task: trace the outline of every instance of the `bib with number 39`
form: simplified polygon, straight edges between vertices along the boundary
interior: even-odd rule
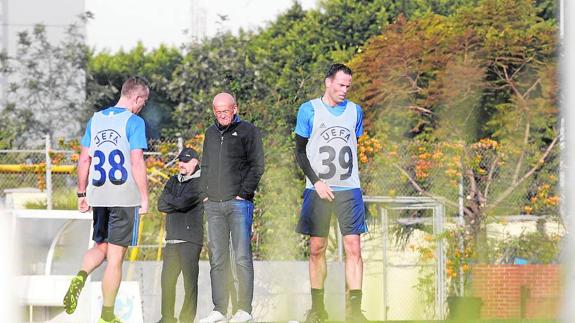
[[[313,169],[317,173],[318,177],[331,186],[358,188],[360,187],[357,159],[357,139],[355,130],[357,121],[357,110],[354,102],[348,101],[344,112],[338,116],[334,116],[321,101],[321,99],[315,99],[311,101],[314,109],[314,113],[313,128],[306,149],[306,153]],[[314,186],[306,177],[306,187],[310,188]]]

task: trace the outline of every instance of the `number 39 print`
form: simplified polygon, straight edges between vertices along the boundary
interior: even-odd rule
[[[327,154],[326,158],[322,159],[322,165],[327,166],[328,169],[326,173],[320,173],[318,174],[321,179],[329,179],[333,178],[336,174],[337,170],[342,170],[346,173],[340,175],[340,180],[344,180],[348,179],[351,175],[353,170],[353,164],[352,151],[349,146],[343,146],[336,156],[336,151],[333,147],[329,146],[322,146],[318,149],[320,154]],[[334,163],[337,156],[339,166]]]

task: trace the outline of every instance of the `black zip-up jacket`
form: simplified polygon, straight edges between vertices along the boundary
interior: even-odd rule
[[[173,176],[168,180],[158,201],[158,210],[167,213],[166,224],[166,240],[182,240],[202,245],[204,232],[203,225],[203,206],[200,187],[200,170],[198,168],[191,176],[180,181],[180,175]]]
[[[226,127],[220,127],[217,122],[209,127],[206,131],[203,147],[201,184],[203,193],[202,197],[207,197],[212,201],[225,201],[233,199],[237,196],[247,200],[252,200],[264,170],[264,155],[261,135],[258,129],[252,124],[241,120],[236,114],[232,123]]]

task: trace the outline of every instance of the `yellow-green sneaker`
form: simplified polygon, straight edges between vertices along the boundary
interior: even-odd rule
[[[100,317],[99,321],[97,322],[102,323],[121,323],[123,322],[119,319],[115,317],[110,321],[107,321]]]
[[[70,283],[69,289],[64,297],[63,302],[65,309],[66,313],[71,314],[76,310],[78,299],[85,282],[82,276],[77,276],[73,277]]]

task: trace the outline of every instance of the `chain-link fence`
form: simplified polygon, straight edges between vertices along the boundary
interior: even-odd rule
[[[408,255],[414,251],[421,257],[410,265],[412,269],[421,266],[416,286],[420,288],[433,285],[432,272],[426,272],[424,258],[432,249],[427,245],[428,241],[413,241],[414,237],[427,236],[433,244],[441,241],[445,243],[445,270],[447,295],[463,295],[467,293],[472,265],[478,263],[511,264],[536,263],[558,263],[561,257],[560,242],[565,233],[560,212],[559,171],[559,149],[556,144],[556,140],[527,147],[510,147],[491,140],[483,140],[474,144],[446,143],[432,144],[414,141],[401,145],[388,145],[363,168],[362,181],[368,194],[393,197],[410,196],[429,197],[444,204],[446,213],[446,231],[438,236],[429,236],[429,226],[424,224],[428,216],[422,210],[400,210],[389,227],[395,240],[403,243],[395,244],[399,249],[394,251]],[[428,300],[425,307],[402,307],[390,308],[388,314],[397,319],[408,319],[413,313],[425,310],[428,319],[432,302]],[[421,290],[420,298],[426,295],[425,290]],[[432,255],[431,263],[437,259]],[[407,304],[409,297],[401,304]]]
[[[37,199],[32,198],[22,204],[16,199],[17,207],[59,209],[76,209],[76,187],[77,183],[76,166],[80,150],[78,142],[74,141],[67,142],[60,139],[55,145],[47,136],[45,146],[35,149],[22,149],[0,150],[0,192],[3,197],[7,194],[20,192],[29,193],[36,193]],[[172,140],[150,141],[149,148],[144,154],[148,167],[152,190],[161,179],[175,171],[173,160],[186,142],[181,138],[176,138]]]
[[[458,219],[467,226],[470,234],[480,226],[491,222],[492,235],[504,239],[510,232],[501,228],[502,223],[508,222],[509,216],[518,216],[513,221],[530,221],[535,223],[535,229],[542,233],[559,223],[558,163],[559,149],[552,143],[535,150],[521,150],[506,148],[493,141],[487,140],[468,146],[457,143],[429,144],[415,141],[400,145],[392,145],[383,149],[368,138],[360,142],[360,169],[364,194],[374,196],[424,196],[433,198],[444,204],[447,219]],[[53,143],[49,139],[41,150],[0,150],[0,191],[4,195],[18,190],[27,192],[26,202],[13,200],[29,208],[45,208],[76,209],[76,180],[75,167],[79,151],[78,142],[66,142],[61,140]],[[191,138],[176,138],[169,140],[151,141],[145,155],[148,169],[152,206],[168,177],[176,172],[174,159],[181,147],[188,146],[201,150],[203,136]],[[155,248],[140,249],[138,259],[157,259],[157,246],[161,244],[163,216],[149,216],[142,231],[141,245]],[[255,225],[255,255],[265,257],[259,250],[264,242]],[[337,248],[338,242],[334,236],[329,259],[337,259],[342,250]],[[423,216],[421,212],[412,211],[401,216],[416,219]],[[258,216],[265,213],[266,205],[257,205]],[[305,259],[305,244],[299,243]],[[490,256],[494,262],[501,256]],[[260,194],[278,193],[265,191]],[[30,198],[34,193],[37,199]],[[267,169],[275,167],[268,164]]]
[[[444,264],[444,244],[442,240],[435,240],[434,236],[440,235],[444,231],[445,216],[443,204],[433,199],[425,197],[365,197],[373,214],[367,220],[371,231],[362,237],[362,253],[364,260],[364,293],[370,295],[371,309],[370,318],[378,320],[413,320],[444,319],[444,311],[446,279]]]
[[[559,148],[552,143],[537,149],[527,150],[508,149],[492,141],[485,140],[473,145],[453,143],[428,144],[416,141],[382,148],[373,140],[362,140],[360,144],[360,170],[364,194],[398,200],[407,197],[415,201],[419,198],[431,200],[441,206],[446,231],[438,235],[435,229],[433,212],[419,204],[403,207],[367,201],[369,233],[362,237],[366,287],[366,302],[376,301],[370,308],[381,308],[380,312],[369,314],[378,319],[439,319],[444,313],[445,295],[463,295],[468,282],[471,266],[478,261],[493,263],[555,263],[560,257],[560,241],[565,234],[559,211]],[[0,190],[3,196],[24,196],[23,200],[13,199],[12,203],[21,203],[20,207],[39,208],[70,209],[76,209],[76,180],[75,167],[79,151],[79,143],[60,141],[54,144],[48,140],[41,150],[0,150]],[[302,261],[308,257],[307,240],[298,235],[282,236],[292,228],[279,230],[269,226],[294,226],[302,197],[282,186],[270,186],[276,177],[291,173],[276,170],[279,166],[272,163],[266,164],[268,180],[264,178],[257,198],[254,219],[253,250],[255,259],[269,259],[269,248],[291,249],[289,253]],[[145,156],[148,172],[151,210],[141,223],[139,246],[130,250],[127,257],[133,260],[160,260],[164,237],[164,216],[153,207],[169,176],[177,172],[175,158],[182,146],[189,146],[201,151],[203,136],[183,138],[150,142]],[[328,258],[331,262],[343,260],[342,241],[333,218],[334,229],[329,239]],[[277,221],[279,213],[266,214],[278,197],[284,200],[282,206],[294,209],[279,215],[287,217],[288,221]],[[476,243],[483,237],[483,244],[480,249]],[[382,209],[386,209],[387,217],[382,217]],[[206,247],[202,258],[207,259]]]
[[[77,209],[77,204],[76,192],[77,188],[76,164],[79,156],[80,148],[78,141],[69,141],[59,140],[55,143],[47,137],[45,146],[38,149],[16,150],[0,150],[0,196],[6,200],[4,204],[10,207],[34,209]],[[202,138],[194,138],[187,140],[180,138],[175,138],[171,140],[149,141],[147,150],[144,154],[148,170],[149,186],[151,206],[155,206],[158,197],[169,176],[177,172],[177,165],[174,160],[181,148],[185,145],[199,149],[198,144]],[[151,207],[150,216],[145,217],[141,222],[139,247],[129,253],[130,259],[159,259],[164,235],[164,218],[155,208]]]
[[[75,200],[75,167],[74,152],[70,150],[51,149],[49,139],[46,139],[47,145],[41,149],[15,150],[0,150],[0,192],[11,195],[14,199],[9,201],[19,207],[36,208],[52,208],[57,195],[57,206],[68,209],[72,206],[66,205],[67,191],[73,191]],[[19,195],[25,195],[26,199],[18,200]]]
[[[384,149],[362,175],[364,186],[371,195],[400,196],[429,196],[443,201],[455,215],[462,212],[470,216],[474,213],[488,216],[515,215],[522,214],[559,215],[559,195],[558,191],[559,167],[559,148],[553,143],[532,151],[523,151],[515,147],[507,148],[491,140],[484,140],[472,145],[463,145],[459,143],[450,143],[430,144],[416,141],[401,145],[393,146]]]

